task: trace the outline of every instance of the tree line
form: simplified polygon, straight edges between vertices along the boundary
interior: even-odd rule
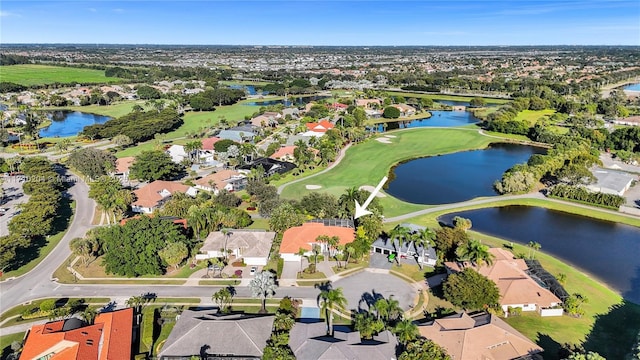
[[[569,199],[605,207],[613,208],[617,210],[621,205],[625,203],[625,198],[616,194],[610,194],[599,192],[592,192],[582,187],[576,186],[571,186],[563,184],[559,184],[552,187],[549,191],[550,196],[555,197]]]
[[[119,118],[109,120],[103,124],[98,124],[85,126],[79,135],[93,139],[112,138],[121,134],[128,136],[134,142],[146,141],[153,138],[155,134],[169,132],[182,125],[183,121],[181,116],[173,109],[169,107],[160,111],[146,111],[148,112],[136,111],[132,112]]]

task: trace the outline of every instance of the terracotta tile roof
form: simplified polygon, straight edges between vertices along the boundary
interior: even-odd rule
[[[541,352],[542,348],[533,343],[523,335],[496,316],[483,313],[470,316],[464,313],[437,320],[429,324],[418,327],[420,334],[426,338],[430,339],[445,349],[452,359],[461,360],[506,360]]]
[[[224,189],[227,184],[226,180],[230,179],[233,176],[238,176],[242,175],[240,172],[232,170],[225,169],[208,175],[199,179],[194,181],[195,184],[200,186],[207,187],[211,187],[210,182],[216,185],[216,189],[220,190]]]
[[[215,150],[214,148],[214,144],[223,139],[216,137],[209,137],[211,138],[206,138],[202,140],[202,150],[211,150],[211,151]]]
[[[122,157],[124,158],[120,158],[116,159],[116,173],[123,173],[129,170],[130,165],[131,166],[135,159],[135,157]]]
[[[37,359],[50,354],[49,360],[115,360],[130,359],[131,355],[133,316],[133,309],[129,308],[122,310],[106,313],[102,313],[97,316],[93,325],[78,327],[64,331],[63,327],[67,321],[80,321],[76,319],[70,319],[39,325],[34,325],[29,332],[20,360],[28,360]]]
[[[326,226],[321,223],[306,223],[301,226],[290,228],[284,232],[280,248],[280,253],[297,253],[301,247],[311,252],[313,243],[316,243],[316,238],[321,235],[334,236],[339,236],[339,245],[344,245],[353,242],[355,238],[354,229],[346,227],[332,226]]]
[[[160,201],[166,197],[161,195],[160,193],[166,190],[170,195],[176,192],[186,193],[190,187],[177,182],[156,180],[134,191],[137,199],[131,205],[151,208],[157,205]]]
[[[294,156],[294,150],[298,147],[296,146],[283,146],[285,147],[280,147],[275,153],[270,156],[269,157],[269,158],[276,159],[280,159],[287,156],[293,158]]]
[[[306,126],[307,127],[309,131],[320,132],[324,133],[326,131],[334,128],[333,124],[325,120],[321,120],[321,121],[317,123],[313,122],[311,123],[307,123]]]
[[[485,265],[478,267],[472,267],[478,272],[496,283],[500,292],[500,304],[505,305],[528,304],[535,304],[540,307],[549,307],[561,303],[560,299],[548,290],[543,288],[524,272],[529,269],[523,259],[515,259],[511,253],[501,248],[490,248],[489,252],[495,256],[492,266]],[[454,271],[462,271],[460,264],[448,262],[444,265]]]

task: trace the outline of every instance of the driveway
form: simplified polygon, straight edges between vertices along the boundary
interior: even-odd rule
[[[351,276],[338,280],[333,283],[333,288],[341,287],[348,302],[348,309],[368,309],[367,303],[371,304],[380,298],[388,299],[393,296],[393,299],[399,301],[400,306],[403,310],[407,310],[414,305],[414,300],[417,293],[415,288],[403,280],[395,276],[385,273],[372,272],[367,270]]]

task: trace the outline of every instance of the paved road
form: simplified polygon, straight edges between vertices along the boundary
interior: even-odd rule
[[[76,201],[76,205],[74,217],[69,229],[56,248],[31,271],[24,275],[14,279],[3,281],[0,285],[0,308],[4,310],[31,299],[50,295],[52,291],[58,284],[51,281],[52,275],[55,271],[71,254],[68,244],[74,238],[84,236],[87,231],[92,227],[91,222],[93,217],[95,206],[95,202],[87,197],[89,188],[86,183],[78,179],[67,192]]]

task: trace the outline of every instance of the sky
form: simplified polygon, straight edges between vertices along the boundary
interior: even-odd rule
[[[372,1],[243,1],[221,1],[211,0],[187,1],[165,0],[129,1],[79,0],[57,1],[1,0],[0,5],[0,43],[170,44],[193,45],[349,45],[357,46],[474,45],[640,45],[640,0],[606,0],[558,1],[542,0],[460,1],[456,0]]]

